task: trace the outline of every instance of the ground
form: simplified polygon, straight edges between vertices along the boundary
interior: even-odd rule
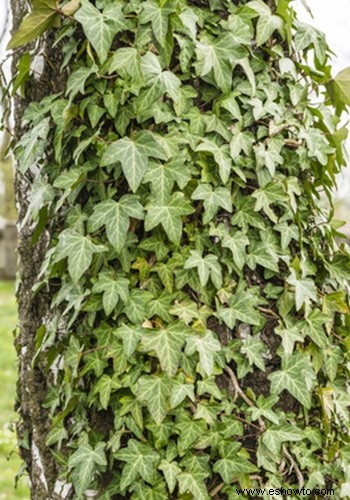
[[[13,332],[16,326],[16,308],[14,296],[14,283],[8,283],[0,282],[0,339],[1,343],[0,354],[0,467],[0,500],[30,499],[25,476],[20,479],[17,489],[14,488],[15,481],[15,477],[21,466],[21,462],[16,449],[16,438],[13,429],[13,424],[16,419],[16,415],[13,410],[15,395],[16,365],[16,357],[15,350],[13,346]]]

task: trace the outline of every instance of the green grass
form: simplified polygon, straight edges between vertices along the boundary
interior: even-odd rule
[[[13,331],[16,325],[17,316],[14,295],[14,285],[11,283],[0,282],[0,383],[1,390],[0,391],[0,500],[30,499],[30,495],[27,485],[27,478],[23,476],[20,480],[17,489],[15,489],[15,477],[21,466],[21,460],[16,449],[16,437],[13,428],[13,424],[16,420],[16,415],[13,409],[15,396],[16,370],[16,355],[13,343]]]

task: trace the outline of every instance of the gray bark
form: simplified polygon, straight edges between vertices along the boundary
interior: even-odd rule
[[[19,313],[19,326],[16,344],[19,361],[16,408],[20,416],[20,421],[17,426],[17,430],[20,446],[20,453],[27,467],[31,488],[31,498],[38,500],[65,498],[65,493],[53,493],[57,484],[58,471],[49,448],[45,445],[49,421],[47,410],[43,407],[50,379],[44,367],[37,363],[33,365],[33,360],[35,353],[35,339],[38,328],[47,322],[50,315],[50,289],[45,289],[34,295],[32,289],[36,283],[44,257],[50,242],[50,227],[45,231],[37,244],[33,247],[31,243],[34,228],[30,221],[23,225],[30,200],[31,186],[33,182],[33,174],[29,172],[22,176],[16,169],[15,180],[15,188],[18,213],[19,242],[18,249],[18,271],[20,279],[17,294]],[[17,95],[12,98],[13,130],[16,142],[22,133],[21,119],[26,106],[32,101],[39,101],[44,97],[60,90],[64,78],[60,73],[60,62],[57,58],[58,49],[52,50],[52,42],[48,37],[40,46],[32,45],[31,50],[43,54],[43,69],[40,77],[35,76],[35,81],[29,81],[25,99]],[[26,0],[10,0],[13,20],[13,31],[17,29],[24,14],[29,9]],[[16,65],[19,58],[29,47],[14,51],[11,73],[16,74]],[[54,220],[49,223],[54,227]]]

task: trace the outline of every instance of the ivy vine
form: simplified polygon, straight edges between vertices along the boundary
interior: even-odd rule
[[[34,242],[56,221],[45,263],[33,294],[45,287],[52,292],[52,320],[37,331],[35,362],[44,364],[53,377],[45,405],[50,414],[51,428],[47,441],[63,480],[71,485],[71,497],[80,499],[91,489],[99,499],[128,498],[135,500],[238,498],[237,487],[333,487],[337,499],[350,497],[349,374],[349,297],[350,259],[347,247],[338,241],[340,223],[332,219],[331,199],[337,173],[345,163],[343,142],[347,134],[340,117],[350,99],[348,69],[332,79],[329,61],[330,51],[321,31],[299,22],[289,0],[130,0],[73,0],[66,2],[33,0],[33,9],[11,41],[11,49],[33,41],[49,29],[63,53],[62,71],[67,75],[65,91],[29,104],[22,121],[27,130],[14,147],[21,174],[35,173],[28,219],[35,223]],[[24,91],[32,70],[30,50],[19,61],[16,87]]]

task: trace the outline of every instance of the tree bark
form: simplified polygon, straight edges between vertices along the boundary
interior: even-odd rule
[[[45,443],[48,431],[48,411],[43,407],[51,377],[43,367],[34,362],[36,333],[40,327],[47,324],[50,317],[50,289],[41,290],[34,295],[32,291],[37,281],[41,266],[50,242],[50,230],[45,231],[36,245],[31,243],[35,226],[29,221],[23,224],[30,202],[31,188],[35,174],[29,171],[23,176],[16,167],[15,178],[15,190],[18,213],[18,282],[17,295],[19,315],[18,324],[18,333],[15,341],[19,360],[16,409],[21,417],[17,426],[20,454],[26,464],[30,482],[32,499],[38,500],[64,498],[64,493],[59,493],[60,482],[56,482],[58,473],[52,454]],[[52,49],[52,40],[48,36],[41,44],[32,47],[32,53],[41,58],[43,64],[40,76],[32,76],[28,84],[29,90],[24,98],[18,95],[13,96],[12,109],[14,140],[18,140],[23,132],[21,123],[24,110],[30,102],[37,101],[52,93],[57,92],[64,77],[60,72],[60,61],[56,59],[58,51]],[[27,9],[27,2],[23,0],[10,0],[13,23],[13,32],[17,29]],[[16,66],[22,54],[27,51],[26,47],[14,52],[12,64],[12,74],[16,75]]]

